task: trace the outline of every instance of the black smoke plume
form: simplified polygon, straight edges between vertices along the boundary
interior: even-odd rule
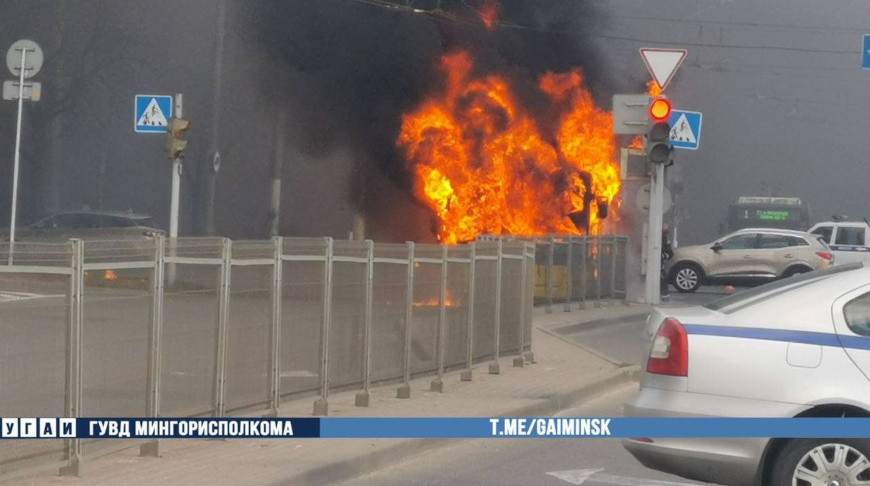
[[[481,0],[410,1],[394,1],[395,9],[383,1],[335,0],[262,0],[256,27],[263,45],[276,62],[285,63],[291,71],[287,109],[297,121],[290,140],[309,154],[323,154],[340,147],[350,149],[357,165],[347,198],[366,217],[369,235],[381,239],[433,239],[431,215],[411,197],[411,185],[403,158],[395,143],[404,113],[410,111],[425,97],[440,87],[443,80],[437,68],[440,55],[458,48],[471,52],[479,73],[499,72],[510,77],[522,103],[545,120],[548,102],[537,89],[537,78],[546,71],[563,72],[580,66],[601,107],[609,108],[609,98],[618,87],[594,38],[594,28],[606,22],[607,15],[598,2],[571,0],[508,0],[499,2],[499,26],[492,31],[487,30],[474,9],[481,7]]]

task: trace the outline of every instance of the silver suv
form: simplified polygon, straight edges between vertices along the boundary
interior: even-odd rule
[[[693,292],[703,285],[712,283],[737,285],[759,283],[825,268],[833,264],[834,258],[830,248],[815,236],[805,232],[778,229],[748,228],[727,235],[709,244],[680,247],[675,250],[667,280],[680,292]]]

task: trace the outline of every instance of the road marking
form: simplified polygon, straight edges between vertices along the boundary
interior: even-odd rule
[[[59,294],[57,295],[51,295],[41,294],[22,292],[18,292],[0,291],[0,303],[27,300],[40,298],[61,297],[63,296]]]
[[[588,481],[598,483],[615,485],[620,486],[696,486],[703,483],[674,482],[658,480],[609,475],[600,473],[604,468],[586,469],[571,470],[547,472],[546,474],[557,478],[574,485],[581,485]]]

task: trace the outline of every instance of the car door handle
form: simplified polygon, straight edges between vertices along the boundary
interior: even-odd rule
[[[784,257],[786,258],[790,258],[788,259],[795,257],[791,254],[785,254]]]

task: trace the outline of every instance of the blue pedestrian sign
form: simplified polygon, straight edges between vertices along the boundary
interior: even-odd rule
[[[682,149],[697,150],[699,146],[700,141],[702,118],[702,113],[689,111],[677,110],[673,110],[670,117],[669,122],[671,129],[669,138],[673,147]]]
[[[134,129],[136,133],[167,133],[168,120],[172,118],[173,100],[172,96],[166,95],[136,95],[134,106]]]
[[[870,35],[865,34],[863,37],[862,63],[862,69],[870,69]]]

